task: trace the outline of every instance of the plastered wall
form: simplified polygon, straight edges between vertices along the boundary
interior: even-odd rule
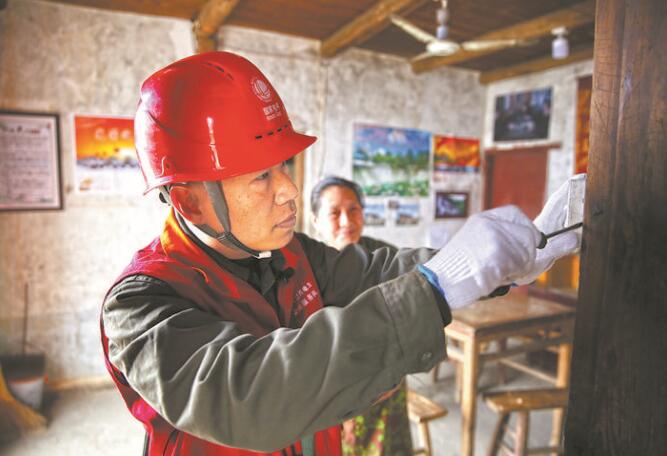
[[[93,376],[103,373],[99,336],[99,307],[105,291],[136,249],[147,243],[161,226],[166,210],[153,197],[77,195],[73,189],[74,165],[71,117],[73,113],[132,115],[137,99],[137,88],[146,75],[173,60],[191,53],[189,23],[135,15],[120,15],[33,1],[10,0],[5,10],[0,12],[0,107],[4,109],[53,112],[60,115],[60,155],[63,189],[64,211],[2,212],[0,217],[0,349],[4,352],[20,352],[26,301],[28,351],[46,351],[49,378],[53,380]]]
[[[82,195],[73,192],[74,164],[71,117],[73,113],[132,116],[141,81],[154,70],[193,52],[189,22],[185,21],[120,13],[111,13],[32,0],[10,0],[0,16],[0,109],[58,112],[61,123],[61,157],[64,211],[0,212],[0,352],[20,352],[26,301],[29,349],[47,353],[48,374],[51,381],[104,375],[98,328],[99,308],[105,291],[133,253],[159,232],[166,210],[155,197]],[[477,83],[476,73],[445,69],[415,77],[403,60],[351,49],[331,61],[321,61],[317,55],[317,42],[225,26],[220,32],[223,48],[246,55],[266,73],[280,93],[296,127],[320,138],[306,155],[306,193],[320,176],[333,173],[351,177],[352,124],[357,121],[473,137],[482,137],[485,88]],[[373,233],[397,242],[397,235],[408,244],[423,244],[428,239],[427,226],[394,233]],[[473,192],[473,211],[478,209],[480,177],[471,175],[442,184],[452,190],[468,189]],[[442,229],[453,233],[462,222],[441,223]],[[433,210],[425,205],[426,217]]]

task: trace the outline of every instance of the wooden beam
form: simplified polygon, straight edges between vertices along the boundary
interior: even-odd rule
[[[551,57],[546,57],[537,59],[508,67],[505,67],[481,73],[479,79],[482,84],[487,84],[491,82],[514,77],[525,74],[533,73],[560,66],[584,60],[593,58],[593,46],[574,50],[566,59],[554,59]]]
[[[380,32],[390,24],[389,15],[399,13],[407,13],[422,5],[427,0],[380,0],[371,8],[338,30],[328,38],[323,41],[321,45],[320,54],[324,57],[330,58],[347,48],[363,42],[372,36]]]
[[[202,8],[198,15],[193,21],[193,32],[197,46],[196,51],[199,53],[217,50],[217,41],[216,37],[219,28],[235,7],[240,0],[209,0]]]
[[[597,6],[590,125],[590,146],[584,220],[580,286],[577,305],[569,404],[565,434],[565,453],[569,456],[598,455],[663,455],[667,446],[667,338],[664,333],[667,326],[667,162],[667,56],[664,45],[667,41],[667,3],[663,0],[600,0]]]
[[[532,19],[486,33],[467,41],[480,41],[502,39],[517,39],[528,40],[550,35],[552,29],[561,26],[569,28],[574,28],[594,22],[595,12],[595,4],[594,0],[587,1]],[[444,65],[449,65],[462,62],[493,53],[502,52],[502,48],[474,51],[461,50],[452,55],[427,58],[411,61],[413,72],[418,73],[429,71]]]

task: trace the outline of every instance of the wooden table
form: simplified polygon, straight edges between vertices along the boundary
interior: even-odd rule
[[[474,455],[474,439],[476,418],[477,381],[480,362],[494,361],[550,381],[559,387],[569,387],[571,351],[575,313],[574,309],[554,302],[528,296],[515,292],[506,296],[477,302],[466,308],[453,312],[453,322],[444,329],[448,342],[448,357],[458,362],[462,369],[461,384],[462,438],[461,455],[470,456]],[[558,354],[558,365],[555,377],[511,359],[515,355],[545,349],[555,349]],[[559,443],[563,424],[563,410],[554,411],[551,444]],[[498,341],[499,351],[483,351],[482,347],[491,346],[493,341]],[[515,342],[508,348],[506,342],[510,337]]]

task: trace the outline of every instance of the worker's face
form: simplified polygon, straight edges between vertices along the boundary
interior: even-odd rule
[[[296,222],[296,205],[295,200],[299,193],[288,172],[287,166],[283,163],[267,169],[223,180],[222,186],[229,213],[232,233],[245,245],[259,251],[272,250],[284,247],[292,238]],[[215,214],[211,203],[204,205],[203,211],[207,222],[218,231],[222,231],[222,227]]]
[[[345,186],[329,186],[320,194],[320,207],[318,213],[313,216],[314,225],[324,242],[336,248],[341,249],[351,243],[359,242],[364,225],[363,214],[363,209],[354,192]]]

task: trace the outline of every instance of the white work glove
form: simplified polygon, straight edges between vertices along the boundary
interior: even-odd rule
[[[528,217],[517,206],[505,206],[476,214],[470,217],[463,226],[441,250],[425,264],[419,266],[419,271],[426,276],[428,280],[442,292],[450,308],[455,309],[460,308],[488,295],[499,286],[510,284],[517,278],[525,276],[534,269],[534,262],[541,234]]]
[[[555,261],[563,256],[573,253],[578,250],[581,244],[581,228],[551,237],[544,248],[537,251],[534,268],[527,275],[516,280],[515,284],[524,285],[533,282],[544,272],[551,268]],[[568,207],[568,191],[570,179],[581,179],[583,175],[575,175],[562,184],[548,199],[543,209],[534,221],[535,226],[545,235],[564,228]]]

